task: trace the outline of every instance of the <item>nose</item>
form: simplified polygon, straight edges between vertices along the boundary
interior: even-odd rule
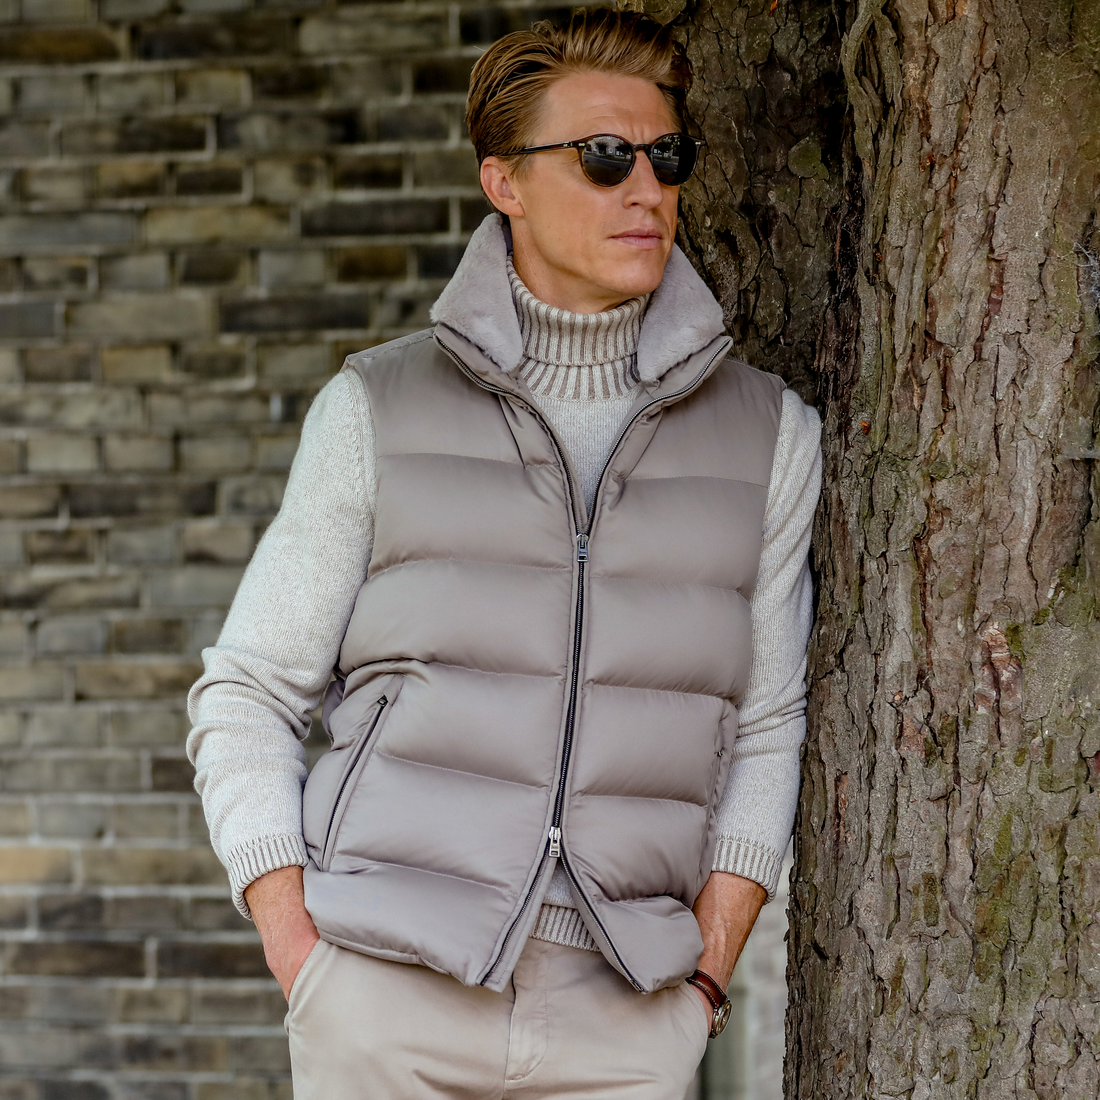
[[[664,186],[656,179],[650,159],[646,152],[639,150],[636,155],[634,166],[624,183],[623,205],[640,205],[647,209],[653,209],[659,206],[664,198]]]

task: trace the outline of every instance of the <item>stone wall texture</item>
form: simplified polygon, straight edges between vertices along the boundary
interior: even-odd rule
[[[184,694],[200,669],[199,652],[212,643],[257,538],[277,508],[303,413],[346,353],[418,328],[484,210],[461,117],[468,71],[481,46],[537,14],[530,6],[429,3],[338,3],[328,0],[98,0],[0,0],[0,906],[0,1100],[271,1100],[290,1097],[281,995],[266,971],[254,931],[231,908],[223,872],[211,853],[184,752]]]

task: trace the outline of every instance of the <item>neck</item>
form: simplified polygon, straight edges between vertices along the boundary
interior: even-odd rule
[[[525,285],[537,299],[551,306],[580,314],[598,313],[613,308],[637,295],[601,286],[551,264],[532,246],[525,233],[513,231],[513,262],[517,273]]]

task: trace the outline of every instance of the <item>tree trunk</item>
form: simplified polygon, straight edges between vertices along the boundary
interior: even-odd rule
[[[1096,0],[863,0],[854,4],[675,2],[657,13],[681,23],[698,73],[689,113],[710,147],[703,174],[684,194],[684,244],[721,297],[743,356],[816,395],[825,418],[826,491],[815,543],[819,612],[811,653],[811,702],[792,896],[786,1095],[795,1098],[1093,1098],[1100,1093],[1100,488],[1097,472],[1100,130],[1100,2]]]

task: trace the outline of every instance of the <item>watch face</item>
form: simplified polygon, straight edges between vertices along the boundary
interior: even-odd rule
[[[711,1036],[716,1037],[723,1031],[728,1022],[731,1013],[732,1005],[730,1001],[726,1000],[714,1013],[712,1023]]]

